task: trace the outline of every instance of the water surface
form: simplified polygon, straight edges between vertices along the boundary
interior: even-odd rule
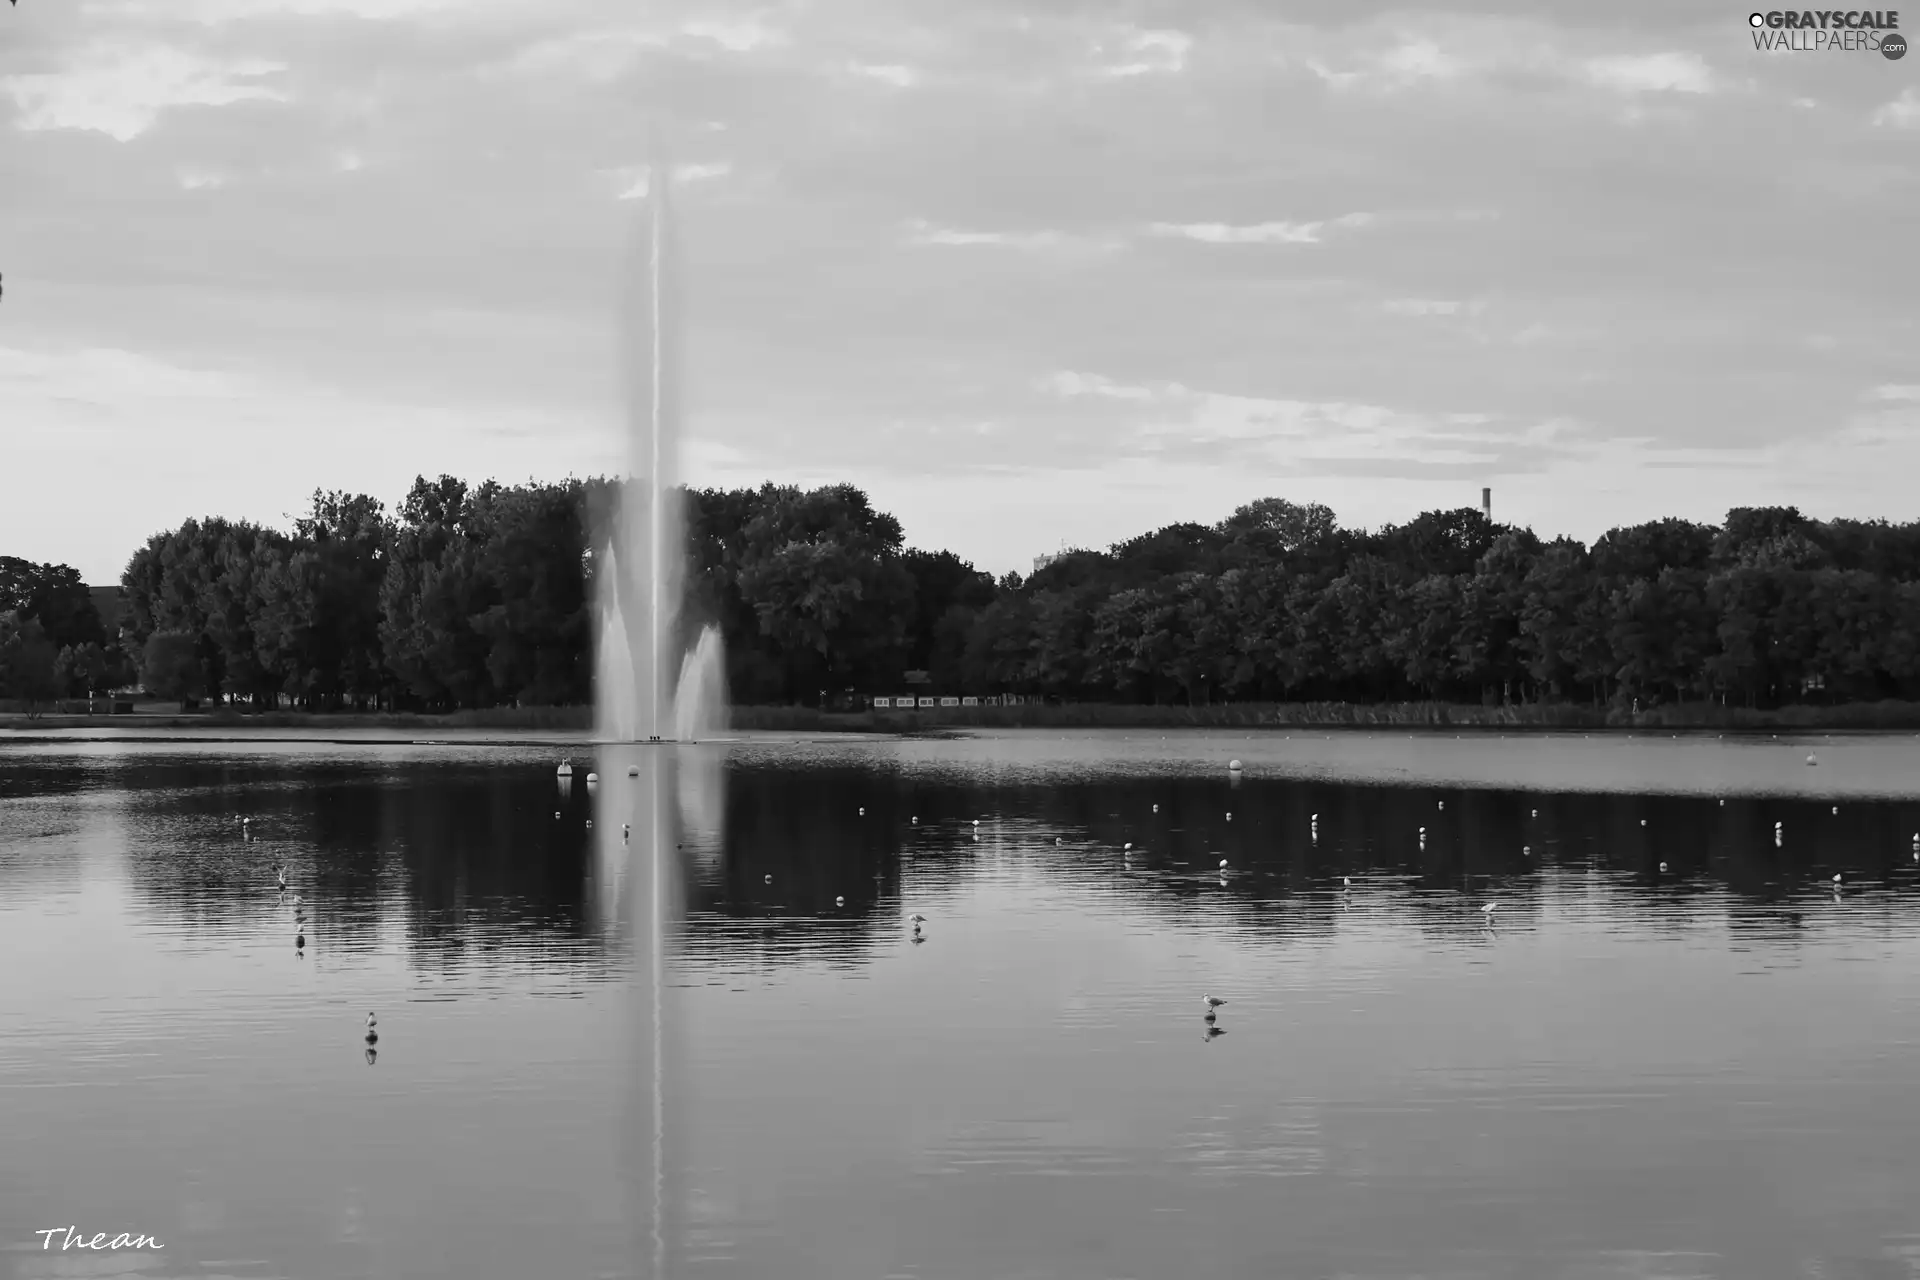
[[[673,1277],[1870,1277],[1920,1275],[1920,1121],[1904,1103],[1914,1078],[1920,747],[1914,739],[1189,734],[989,734],[957,740],[764,742],[675,750],[654,815],[651,754],[570,749],[606,779],[560,791],[552,770],[564,747],[7,742],[0,756],[0,1238],[19,1276],[79,1274],[33,1233],[56,1226],[157,1236],[165,1251],[87,1259],[90,1274],[325,1277],[652,1275],[655,1195]],[[664,820],[673,911],[656,989],[650,849]],[[305,947],[272,872],[284,862],[303,903]],[[658,1064],[667,1140],[656,1186],[652,1089]],[[360,1038],[369,1008],[381,1018],[374,1062]],[[1205,993],[1225,998],[1211,1037],[1201,1017]],[[650,1058],[655,994],[668,1051]]]

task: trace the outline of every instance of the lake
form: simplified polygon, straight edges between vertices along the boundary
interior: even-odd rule
[[[446,742],[0,738],[0,1270],[22,1277],[736,1277],[742,1280],[1170,1280],[1174,1277],[1920,1277],[1920,888],[1920,737],[1027,731],[916,739],[775,737],[671,748]],[[78,1249],[94,1233],[145,1235],[163,1248]]]

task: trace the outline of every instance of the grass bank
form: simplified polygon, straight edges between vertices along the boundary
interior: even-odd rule
[[[958,728],[1399,728],[1536,730],[1920,730],[1920,702],[1883,701],[1830,706],[1797,705],[1771,710],[1753,710],[1702,703],[1663,705],[1637,713],[1564,704],[1482,705],[1423,702],[1372,704],[1325,702],[1289,703],[1222,703],[1199,707],[1080,703],[1053,705],[955,707],[907,711],[825,712],[807,707],[747,706],[732,709],[734,730],[915,734]],[[130,715],[0,714],[0,726],[13,729],[89,728],[190,729],[385,729],[430,732],[454,728],[587,733],[592,728],[592,708],[582,706],[480,709],[443,714],[274,712],[244,715],[226,709],[181,714],[148,704]]]

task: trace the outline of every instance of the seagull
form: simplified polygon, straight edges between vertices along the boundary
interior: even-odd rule
[[[1350,891],[1352,886],[1350,877],[1343,877],[1343,890]]]
[[[1480,907],[1487,924],[1492,924],[1499,906],[1499,902],[1489,902]]]
[[[1209,1011],[1223,1005],[1228,1002],[1221,998],[1217,998],[1208,994],[1203,997]]]
[[[375,1029],[376,1021],[374,1014],[370,1012],[367,1018],[367,1029],[364,1041],[369,1045],[375,1044],[378,1040],[378,1035]]]
[[[1227,870],[1229,865],[1228,860],[1223,858],[1219,864],[1219,868],[1223,871]]]
[[[909,921],[913,924],[916,929],[925,922],[926,917],[918,912],[912,914],[908,917]]]
[[[1832,878],[1832,883],[1837,886],[1842,883],[1842,873],[1835,873]]]
[[[277,879],[279,888],[283,891],[287,888],[287,884],[285,867],[283,866],[277,870]]]
[[[630,824],[623,824],[623,840],[630,838]]]

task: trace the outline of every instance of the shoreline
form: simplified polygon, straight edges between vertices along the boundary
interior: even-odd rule
[[[1865,735],[1920,732],[1920,702],[1875,702],[1822,707],[1798,705],[1763,712],[1693,703],[1658,707],[1638,713],[1563,705],[1474,706],[1445,704],[1233,703],[1202,707],[1096,704],[954,707],[908,711],[825,712],[805,707],[734,707],[725,735],[945,737],[977,730],[1112,730],[1369,731],[1526,734],[1756,734],[1785,732]],[[31,718],[21,713],[0,714],[0,739],[46,737],[74,740],[259,741],[274,731],[289,731],[293,740],[315,741],[335,732],[345,744],[380,739],[429,746],[438,734],[471,741],[484,732],[504,735],[487,741],[502,745],[596,744],[589,707],[477,709],[446,714],[322,712],[139,712],[117,715],[49,714]]]

